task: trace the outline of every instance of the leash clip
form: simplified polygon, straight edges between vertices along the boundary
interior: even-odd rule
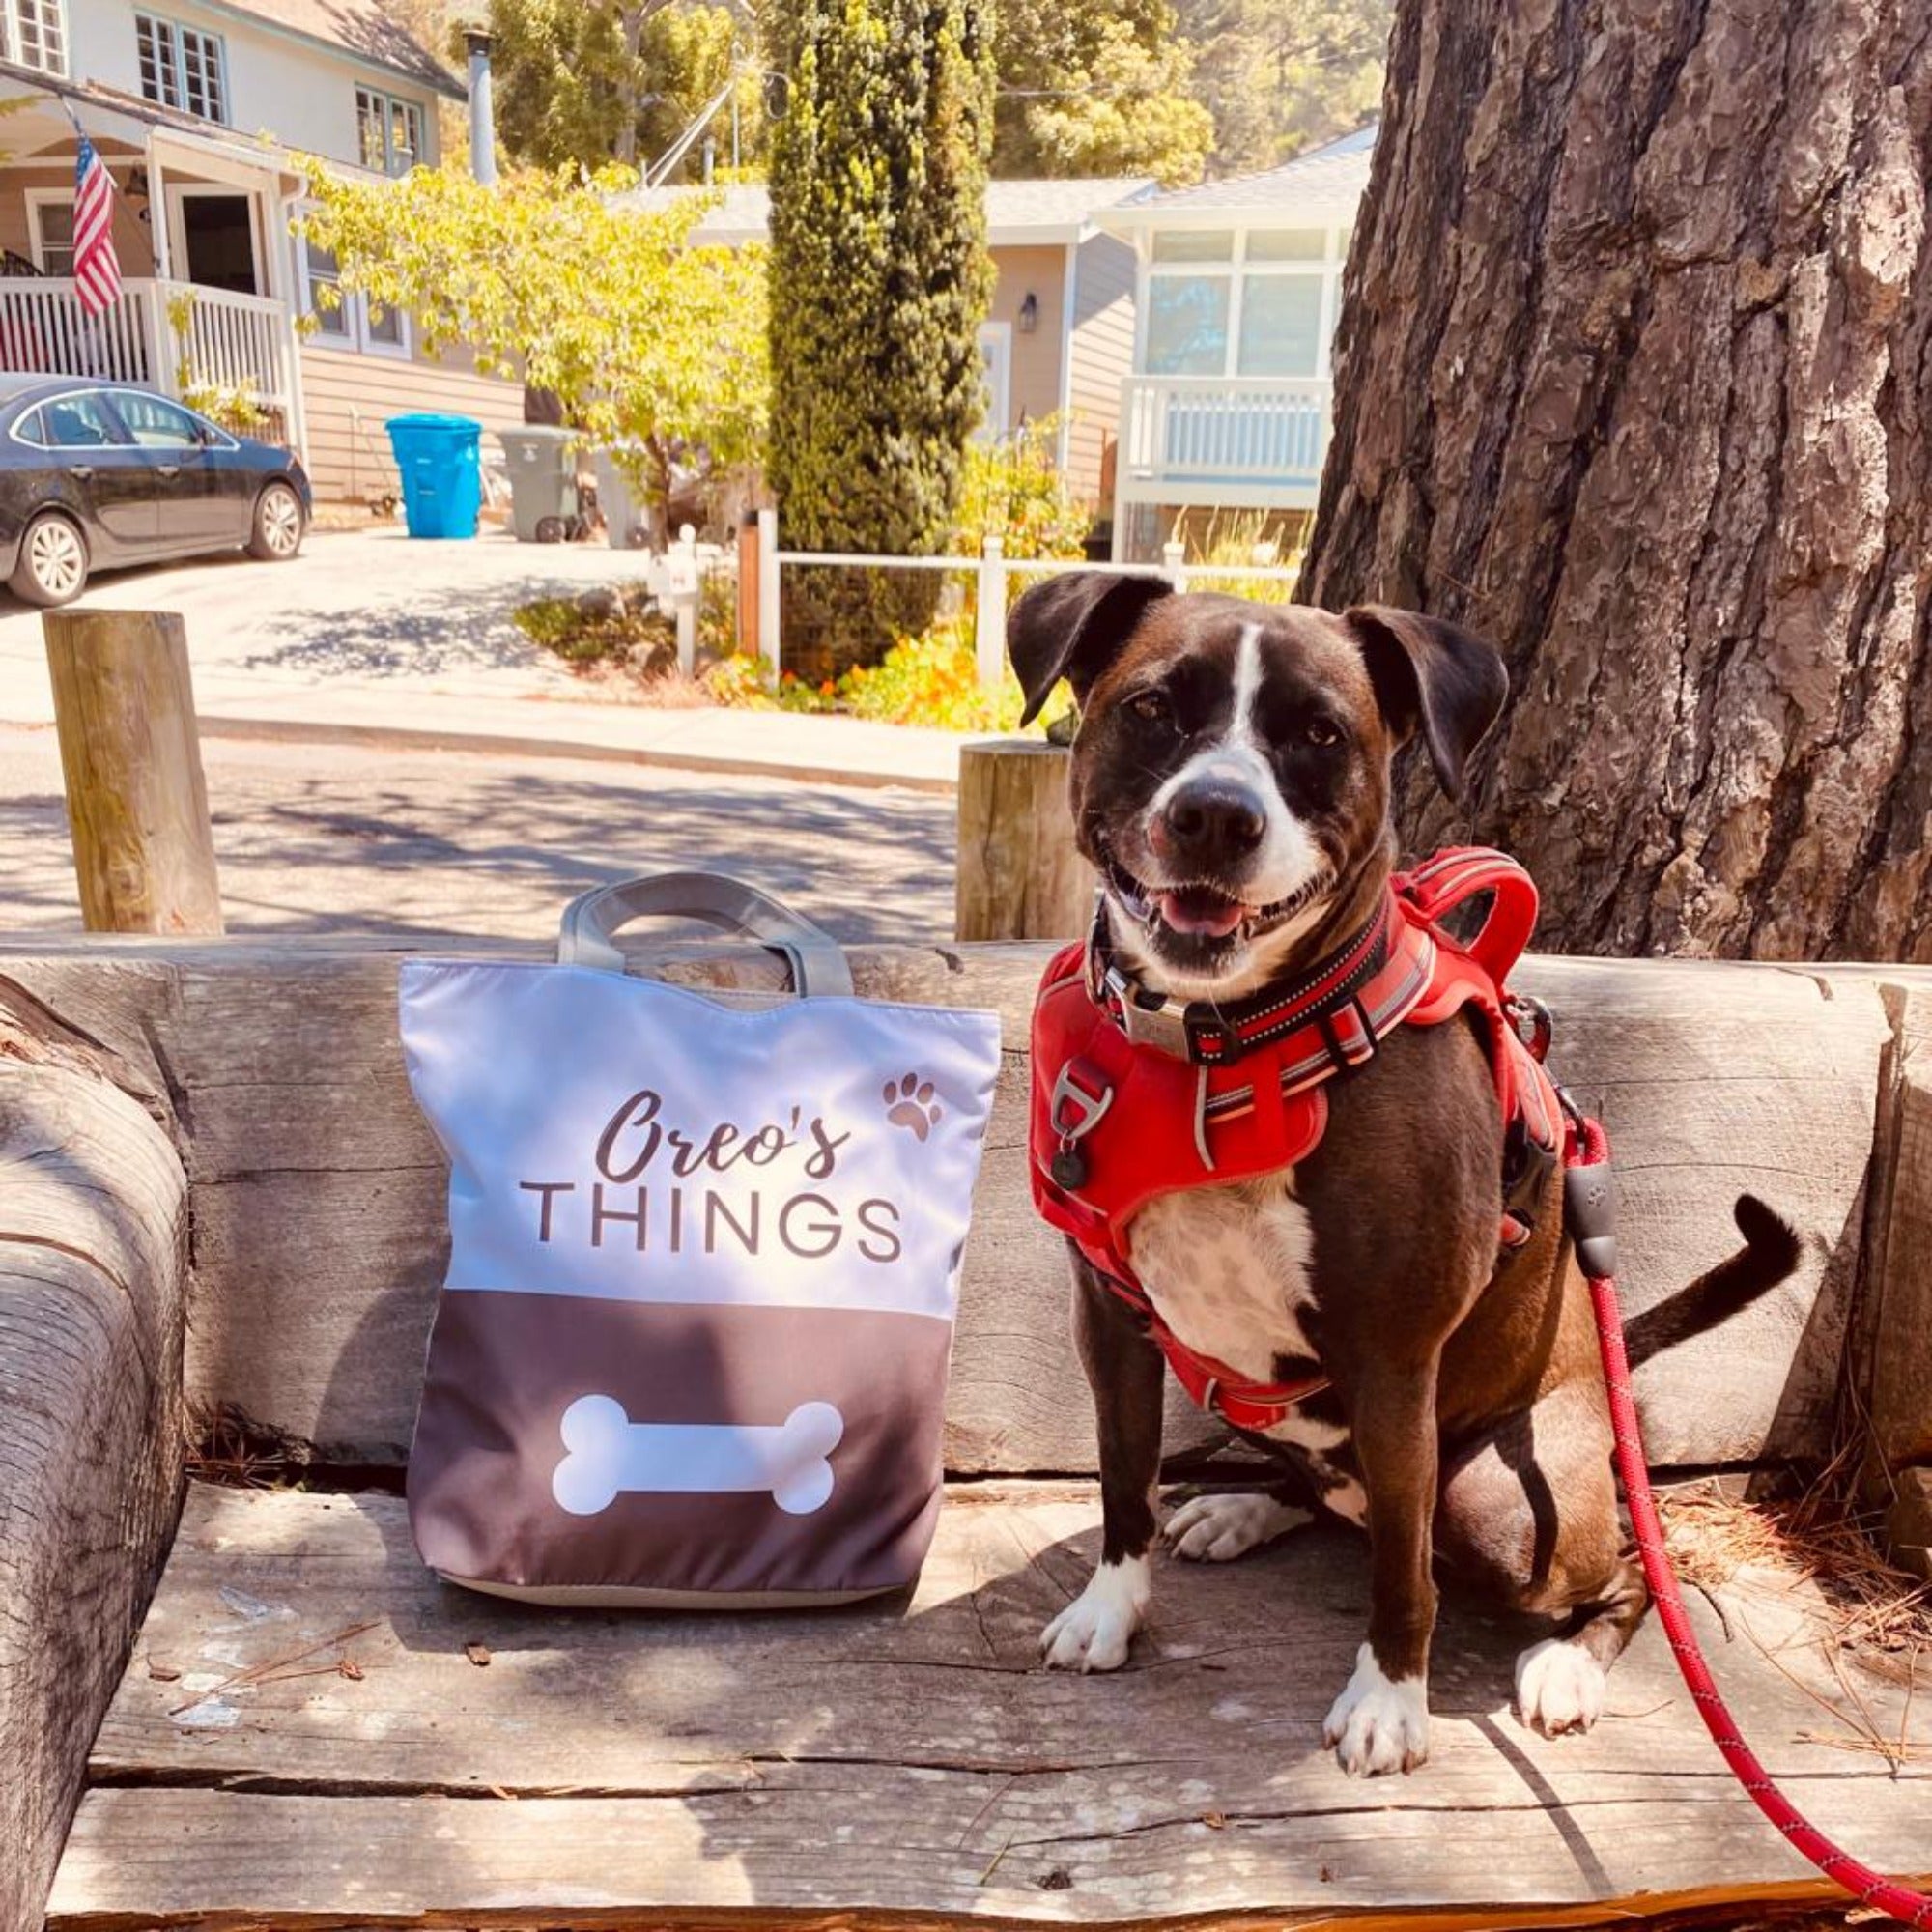
[[[1539,1064],[1545,1062],[1553,1037],[1553,1019],[1549,1009],[1543,1001],[1533,996],[1511,992],[1504,996],[1504,1011],[1520,1041]]]

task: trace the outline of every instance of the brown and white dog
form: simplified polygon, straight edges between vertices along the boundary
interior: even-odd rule
[[[1187,1346],[1258,1381],[1294,1379],[1318,1365],[1331,1381],[1268,1433],[1284,1480],[1262,1493],[1200,1495],[1166,1522],[1165,1539],[1184,1558],[1228,1561],[1300,1525],[1313,1499],[1369,1530],[1373,1598],[1366,1641],[1326,1719],[1325,1737],[1352,1775],[1411,1770],[1428,1755],[1427,1666],[1435,1613],[1435,1562],[1554,1625],[1516,1664],[1519,1714],[1547,1735],[1588,1728],[1603,1711],[1605,1675],[1648,1607],[1641,1572],[1620,1530],[1606,1400],[1587,1293],[1563,1228],[1560,1174],[1551,1171],[1529,1243],[1498,1262],[1500,1103],[1473,1024],[1395,1028],[1367,1066],[1329,1085],[1327,1131],[1300,1165],[1261,1179],[1160,1194],[1132,1222],[1133,1267],[1157,1315]],[[1457,794],[1470,754],[1499,715],[1508,680],[1495,649],[1447,623],[1378,607],[1333,613],[1171,592],[1159,580],[1096,572],[1063,576],[1027,592],[1012,610],[1008,639],[1032,716],[1063,676],[1082,707],[1070,768],[1078,845],[1099,873],[1108,941],[1143,986],[1182,1000],[1232,1001],[1305,971],[1362,927],[1384,894],[1396,848],[1389,818],[1391,756],[1418,733],[1443,787]],[[1097,1408],[1104,1525],[1101,1559],[1088,1587],[1043,1632],[1048,1666],[1094,1671],[1120,1667],[1150,1605],[1161,1438],[1163,1358],[1141,1318],[1073,1250],[1077,1337]],[[1797,1236],[1747,1196],[1736,1208],[1745,1249],[1630,1328],[1636,1360],[1719,1321],[1784,1278],[1797,1264]]]

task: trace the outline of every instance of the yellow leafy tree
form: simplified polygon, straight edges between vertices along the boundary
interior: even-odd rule
[[[485,372],[512,376],[557,396],[567,419],[593,440],[611,444],[644,496],[660,537],[669,528],[672,481],[679,468],[719,473],[762,461],[768,410],[766,287],[762,250],[694,246],[690,235],[710,205],[694,194],[659,207],[625,198],[638,182],[631,170],[517,171],[487,189],[458,171],[419,168],[395,181],[350,181],[309,162],[311,210],[297,225],[312,243],[335,255],[342,291],[414,316],[425,348],[466,346]]]

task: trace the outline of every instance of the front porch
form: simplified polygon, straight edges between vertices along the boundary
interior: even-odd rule
[[[250,398],[265,417],[260,434],[294,444],[299,405],[293,319],[286,305],[276,299],[162,278],[125,278],[119,301],[96,318],[83,313],[72,277],[12,273],[0,279],[0,369],[144,384],[201,408],[219,396]]]
[[[295,322],[300,292],[288,232],[291,207],[302,185],[274,151],[120,96],[43,82],[9,119],[10,163],[0,194],[0,370],[141,383],[234,422],[255,413],[254,432],[302,450],[305,442]],[[99,317],[84,314],[71,272],[76,132],[76,117],[107,167],[115,186],[113,240],[124,277],[121,298]]]
[[[1191,509],[1314,513],[1331,425],[1332,383],[1327,377],[1132,376],[1122,383],[1116,477],[1113,558],[1117,563],[1156,559],[1167,529],[1163,512]]]

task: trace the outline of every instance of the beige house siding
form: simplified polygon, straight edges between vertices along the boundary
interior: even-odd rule
[[[1050,414],[1059,408],[1066,251],[1064,246],[996,246],[991,252],[997,278],[987,320],[1011,326],[1010,420],[1000,427],[1005,431]],[[1039,313],[1033,333],[1020,333],[1019,312],[1028,294],[1036,296]]]
[[[1117,438],[1122,384],[1133,369],[1137,283],[1136,254],[1131,245],[1110,235],[1092,238],[1078,247],[1074,276],[1072,331],[1069,359],[1068,402],[1070,414],[1065,469],[1074,492],[1090,498],[1099,498],[1104,450]]]
[[[6,193],[0,196],[0,246],[29,260],[35,259],[29,214],[29,200],[52,193],[71,203],[75,187],[75,167],[71,162],[11,167],[5,172]],[[151,225],[143,221],[124,194],[114,195],[112,239],[124,277],[148,278],[155,274]],[[98,146],[117,182],[125,182],[128,163],[137,157],[123,144],[102,138]]]
[[[479,374],[457,363],[385,357],[322,347],[308,340],[300,348],[310,470],[318,501],[367,501],[398,491],[399,477],[389,453],[385,424],[390,415],[430,411],[472,416],[484,425],[486,450],[491,430],[523,421],[522,388],[518,384]]]

